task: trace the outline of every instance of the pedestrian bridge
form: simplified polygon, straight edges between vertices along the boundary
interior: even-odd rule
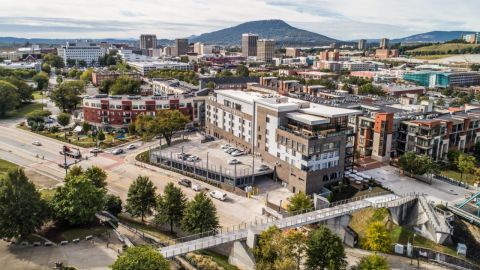
[[[370,207],[390,207],[406,203],[418,197],[416,194],[406,195],[400,197],[394,194],[382,195],[378,196],[366,196],[354,198],[350,200],[338,202],[333,204],[329,208],[317,209],[311,209],[309,212],[297,213],[291,216],[281,219],[268,218],[246,224],[246,223],[230,228],[200,234],[174,240],[170,245],[163,247],[159,250],[164,257],[168,258],[194,251],[211,248],[220,245],[240,240],[245,240],[250,229],[257,231],[262,231],[272,226],[276,226],[281,229],[293,228],[324,221],[346,215],[358,210]]]

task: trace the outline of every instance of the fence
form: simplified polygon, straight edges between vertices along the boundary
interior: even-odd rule
[[[416,256],[442,264],[459,269],[480,270],[480,266],[478,264],[474,264],[462,259],[446,254],[435,251],[428,249],[419,247],[415,247]]]

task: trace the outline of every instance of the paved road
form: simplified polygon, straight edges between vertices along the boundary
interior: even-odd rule
[[[61,184],[65,173],[64,169],[59,167],[57,163],[63,163],[63,156],[59,152],[64,143],[36,134],[16,128],[13,122],[0,122],[0,158],[15,163],[52,179]],[[126,200],[128,188],[134,179],[139,175],[148,175],[158,188],[158,192],[162,192],[166,184],[170,182],[176,183],[181,178],[185,178],[182,175],[158,168],[144,168],[135,165],[135,156],[158,142],[148,143],[141,146],[141,142],[136,142],[139,148],[126,154],[115,156],[108,152],[102,153],[94,158],[87,148],[82,151],[83,156],[89,156],[88,160],[84,160],[79,163],[82,167],[87,168],[93,165],[97,165],[106,170],[108,177],[108,186],[109,192],[118,195],[124,200]],[[244,198],[233,194],[228,194],[229,200],[225,202],[214,200],[214,203],[217,207],[220,221],[222,226],[231,226],[252,221],[261,216],[262,205],[258,200]],[[192,198],[195,194],[194,190],[182,188],[188,198]],[[40,141],[43,145],[39,147],[31,145],[34,140]],[[68,162],[73,162],[72,158]],[[38,153],[39,158],[35,157]],[[207,185],[202,183],[203,187]]]

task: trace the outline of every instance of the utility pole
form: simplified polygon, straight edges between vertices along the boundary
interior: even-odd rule
[[[162,162],[162,157],[161,153],[162,147],[162,137],[160,134],[159,139],[159,151],[160,161],[160,165]]]
[[[68,172],[67,157],[67,148],[68,150],[67,146],[63,146],[64,162],[65,174],[66,176]]]
[[[209,169],[209,153],[207,150],[206,161],[206,180],[208,183]]]

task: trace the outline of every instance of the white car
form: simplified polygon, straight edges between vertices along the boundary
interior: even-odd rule
[[[90,150],[90,153],[95,153],[93,154],[98,153],[102,152],[102,150],[98,148],[92,148],[94,149]]]
[[[195,162],[199,160],[199,157],[195,156],[191,156],[187,158],[187,161],[191,162]]]
[[[227,194],[223,192],[218,190],[213,190],[215,191],[212,191],[208,194],[212,197],[222,201],[225,201],[227,197]]]
[[[127,150],[132,150],[137,148],[135,144],[131,144],[127,146]]]
[[[116,149],[112,151],[112,154],[117,155],[124,153],[124,150],[120,148],[118,149]]]
[[[228,161],[228,164],[231,165],[239,164],[242,163],[238,160],[236,159],[232,159]]]
[[[262,164],[263,165],[260,165],[258,170],[261,171],[266,171],[271,169],[266,165]]]
[[[196,183],[193,183],[191,187],[194,191],[199,192],[203,190],[203,188],[200,184]]]
[[[244,155],[245,153],[242,151],[236,151],[230,154],[235,157]]]
[[[235,147],[229,147],[225,149],[224,148],[224,152],[229,153],[227,152],[231,151],[235,150]]]
[[[39,141],[35,141],[31,143],[34,145],[37,146],[42,146],[42,143]]]
[[[230,148],[226,151],[226,153],[230,154],[236,151],[240,151],[238,149],[234,148]]]
[[[232,146],[229,144],[224,144],[223,146],[222,144],[220,148],[224,150],[229,148]]]

